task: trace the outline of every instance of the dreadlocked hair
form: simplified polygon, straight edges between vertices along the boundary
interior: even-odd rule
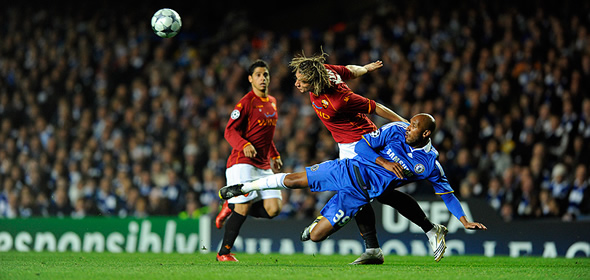
[[[306,57],[304,53],[301,54],[294,57],[288,65],[293,68],[292,72],[295,73],[299,71],[307,82],[310,83],[313,89],[313,93],[317,94],[321,94],[326,89],[332,87],[332,83],[331,83],[326,69],[324,63],[328,54],[323,52],[323,49],[320,55],[316,55],[311,57]]]

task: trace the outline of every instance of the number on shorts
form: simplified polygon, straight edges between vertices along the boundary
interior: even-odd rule
[[[334,216],[333,221],[336,225],[336,223],[342,226],[346,224],[350,219],[350,216],[344,216],[344,211],[340,210],[335,214],[335,218]]]

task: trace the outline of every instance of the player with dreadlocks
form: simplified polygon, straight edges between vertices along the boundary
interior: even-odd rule
[[[368,118],[367,114],[375,114],[392,122],[400,121],[409,122],[385,106],[374,101],[354,93],[348,86],[345,81],[359,77],[382,67],[383,63],[379,60],[362,66],[356,65],[349,65],[345,66],[325,64],[327,54],[322,51],[320,55],[308,57],[302,54],[293,58],[290,65],[296,78],[295,86],[301,93],[309,93],[311,104],[317,115],[331,133],[334,139],[339,145],[339,159],[351,158],[355,156],[355,145],[361,139],[362,135],[377,130],[376,125]],[[391,188],[376,199],[381,203],[389,205],[397,210],[402,215],[420,227],[426,234],[437,262],[442,258],[446,248],[445,241],[447,230],[445,226],[431,223],[414,198],[403,192]],[[375,217],[371,204],[367,204],[356,215],[357,225],[366,247],[366,251],[351,264],[382,264],[384,260],[382,251],[379,244],[376,232]],[[324,217],[320,216],[308,227],[302,233],[301,240],[305,241],[310,239],[309,233],[311,228]]]

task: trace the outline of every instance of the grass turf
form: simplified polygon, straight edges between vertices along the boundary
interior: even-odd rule
[[[188,255],[184,254],[126,253],[119,254],[109,253],[67,253],[33,252],[29,253],[3,252],[0,256],[0,279],[126,279],[215,279],[226,280],[237,279],[241,280],[256,279],[356,279],[486,279],[590,279],[590,258],[566,259],[562,258],[550,259],[535,257],[512,258],[508,257],[458,256],[448,256],[437,263],[430,257],[388,255],[385,259],[385,265],[348,266],[357,256],[328,255],[286,255],[238,254],[239,263],[216,263],[214,253]]]

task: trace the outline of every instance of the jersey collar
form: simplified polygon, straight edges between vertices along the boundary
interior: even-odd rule
[[[411,152],[417,151],[420,150],[424,150],[425,153],[429,153],[432,148],[431,139],[429,139],[428,143],[422,147],[418,148],[414,148],[410,146]]]

